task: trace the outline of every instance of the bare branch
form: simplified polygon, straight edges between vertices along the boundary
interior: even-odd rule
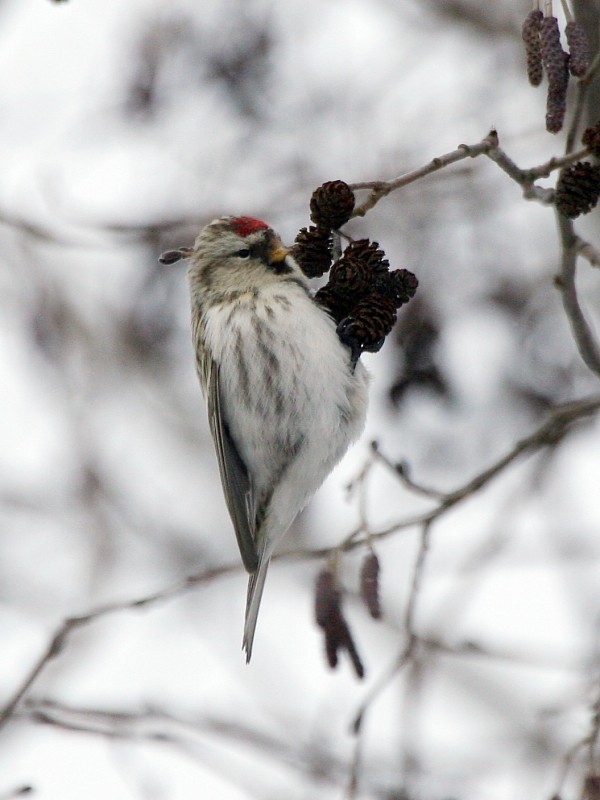
[[[576,235],[575,240],[576,240],[575,245],[577,252],[577,254],[586,259],[591,266],[596,267],[600,267],[600,251],[595,248],[588,242],[584,240],[580,237]]]
[[[381,199],[397,189],[410,184],[426,176],[452,164],[467,158],[473,158],[487,152],[497,144],[497,134],[493,130],[480,142],[473,145],[461,144],[456,150],[433,159],[427,165],[388,181],[373,181],[350,184],[350,188],[354,190],[363,189],[372,189],[366,200],[355,208],[353,217],[363,216],[378,203]]]
[[[389,180],[359,182],[350,185],[353,190],[370,189],[371,191],[366,200],[355,208],[353,217],[364,216],[383,198],[392,192],[419,180],[426,176],[467,158],[475,158],[483,154],[494,162],[513,180],[523,188],[525,198],[538,200],[545,204],[552,204],[554,199],[554,190],[533,185],[537,179],[547,177],[553,172],[571,164],[586,156],[589,152],[587,147],[560,157],[554,157],[540,165],[527,169],[520,169],[499,145],[498,133],[492,129],[481,142],[472,145],[462,144],[455,150],[437,157],[424,166]]]
[[[380,452],[377,442],[372,442],[371,448],[378,462],[382,464],[396,476],[400,479],[403,484],[410,490],[417,494],[432,498],[441,499],[445,497],[444,493],[416,482],[411,478],[409,465],[404,461],[395,463]]]
[[[119,602],[104,604],[80,615],[67,618],[59,624],[44,650],[6,704],[0,711],[0,729],[6,724],[19,704],[51,661],[63,651],[72,633],[77,629],[86,626],[107,615],[123,611],[139,609],[165,600],[185,592],[198,585],[206,583],[220,576],[241,570],[241,564],[236,564],[206,569],[201,572],[193,574],[170,586],[141,598]]]
[[[562,249],[562,260],[561,271],[556,281],[556,285],[561,292],[564,310],[569,320],[575,341],[581,357],[590,370],[600,377],[600,348],[582,310],[577,293],[575,280],[577,255],[581,250],[581,241],[574,233],[573,222],[557,212],[557,221],[561,239]]]
[[[508,453],[459,489],[441,496],[441,500],[430,510],[418,516],[402,520],[379,532],[365,532],[363,527],[352,532],[339,546],[287,552],[276,555],[273,560],[296,558],[319,559],[331,555],[332,551],[349,551],[368,544],[372,539],[385,538],[404,529],[420,526],[427,535],[422,534],[421,551],[423,560],[428,545],[429,525],[463,500],[473,495],[487,484],[520,456],[557,443],[576,421],[592,415],[600,409],[600,396],[565,404],[555,409],[546,422],[529,436],[517,442]],[[70,617],[60,623],[40,656],[0,712],[0,729],[9,720],[18,706],[50,662],[63,651],[73,631],[110,614],[143,608],[179,595],[191,589],[224,575],[242,571],[241,563],[230,564],[207,569],[189,576],[170,586],[140,598],[101,605],[81,615]],[[409,659],[413,645],[409,638],[409,645],[399,659],[400,664]],[[418,560],[412,582],[420,580],[420,565]],[[404,623],[411,622],[412,610],[410,616]]]
[[[14,800],[17,798],[24,797],[34,792],[34,787],[27,785],[25,785],[11,790],[4,794],[0,795],[0,800]]]
[[[574,144],[579,131],[587,99],[588,89],[597,71],[600,67],[600,50],[593,60],[587,73],[578,81],[577,88],[577,94],[574,111],[567,135],[565,150],[567,154],[573,150]]]
[[[144,741],[175,747],[184,755],[200,761],[212,770],[239,784],[238,771],[232,768],[230,760],[215,759],[213,750],[206,747],[207,735],[249,748],[258,755],[267,754],[302,778],[308,777],[316,785],[337,785],[347,766],[323,741],[319,742],[318,755],[313,751],[315,746],[296,739],[285,741],[278,735],[260,729],[255,720],[248,722],[238,719],[195,713],[183,716],[158,707],[146,707],[140,710],[122,710],[75,706],[47,699],[28,700],[19,714],[19,719],[26,719],[63,730],[86,734],[113,740]],[[10,793],[9,798],[18,796]]]
[[[593,397],[589,399],[569,402],[557,407],[540,427],[527,437],[516,442],[510,451],[464,485],[452,492],[443,495],[439,503],[429,510],[420,515],[402,520],[380,531],[370,532],[366,538],[360,536],[360,531],[353,531],[339,546],[340,551],[351,550],[364,545],[373,539],[385,538],[401,530],[420,526],[435,520],[463,500],[473,495],[485,486],[517,459],[523,455],[534,452],[546,446],[554,445],[560,441],[576,421],[592,415],[600,409],[600,397]],[[311,551],[312,556],[327,556],[329,549]]]

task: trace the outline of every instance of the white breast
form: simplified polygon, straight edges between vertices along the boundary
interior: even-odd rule
[[[222,405],[233,439],[259,490],[268,492],[290,472],[290,462],[294,462],[293,479],[303,485],[300,509],[362,429],[366,412],[367,374],[361,363],[351,373],[349,351],[337,338],[334,321],[314,303],[301,286],[291,282],[283,282],[262,289],[258,295],[249,293],[230,304],[214,306],[204,313],[205,337],[220,368]]]

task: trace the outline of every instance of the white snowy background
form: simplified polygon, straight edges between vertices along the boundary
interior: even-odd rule
[[[68,0],[1,0],[0,13],[0,707],[12,698],[64,620],[104,605],[145,598],[210,567],[233,566],[227,573],[145,608],[118,610],[71,631],[62,649],[43,669],[0,732],[0,799],[30,794],[43,800],[116,800],[400,798],[548,798],[559,786],[566,754],[589,733],[598,696],[600,571],[600,426],[594,418],[578,425],[560,444],[524,457],[435,523],[415,612],[416,634],[427,642],[369,705],[358,746],[350,724],[367,695],[406,644],[403,623],[419,540],[419,528],[408,528],[375,544],[382,566],[383,621],[372,621],[355,596],[362,549],[341,558],[346,610],[368,673],[360,683],[346,660],[330,672],[313,615],[314,581],[323,560],[284,558],[271,566],[250,667],[240,651],[246,581],[225,507],[191,350],[184,267],[157,265],[160,251],[192,242],[199,227],[223,212],[265,217],[289,242],[307,221],[310,192],[324,180],[361,181],[394,177],[497,128],[503,148],[523,167],[562,152],[565,138],[544,132],[544,92],[527,85],[519,32],[526,4],[379,0]],[[597,393],[597,383],[577,353],[554,281],[560,254],[552,210],[523,200],[519,187],[487,160],[467,160],[389,196],[347,230],[380,241],[393,264],[416,272],[421,286],[381,353],[364,358],[373,376],[368,429],[289,533],[282,550],[334,546],[358,524],[359,502],[344,487],[362,470],[373,439],[392,460],[406,460],[416,481],[451,492],[494,462],[542,423],[553,405]],[[365,485],[365,508],[373,531],[433,506],[376,466]],[[599,274],[582,264],[579,290],[589,319],[599,325]],[[562,791],[575,798],[593,767],[579,750]],[[578,222],[578,230],[598,245],[598,212]],[[412,361],[401,353],[412,336]]]

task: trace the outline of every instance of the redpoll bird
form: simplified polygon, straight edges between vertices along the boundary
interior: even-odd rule
[[[244,564],[250,574],[243,641],[246,660],[250,660],[257,617],[269,562],[278,541],[364,426],[367,400],[367,372],[359,362],[353,370],[350,351],[338,340],[335,321],[311,298],[308,281],[275,232],[265,223],[250,217],[222,217],[202,229],[193,248],[165,253],[161,259],[168,264],[180,258],[190,258],[188,273],[192,310],[192,330],[199,379],[207,402],[210,427],[214,441],[224,493]]]

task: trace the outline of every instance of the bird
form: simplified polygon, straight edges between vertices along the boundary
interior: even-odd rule
[[[192,334],[197,373],[207,406],[209,426],[213,438],[224,495],[243,562],[249,576],[242,647],[248,663],[251,659],[257,619],[269,563],[276,546],[297,516],[364,428],[368,396],[368,372],[336,334],[336,321],[313,298],[309,281],[270,224],[250,216],[223,216],[202,228],[192,248],[183,247],[160,256],[163,264],[188,259],[187,273],[191,304]]]

